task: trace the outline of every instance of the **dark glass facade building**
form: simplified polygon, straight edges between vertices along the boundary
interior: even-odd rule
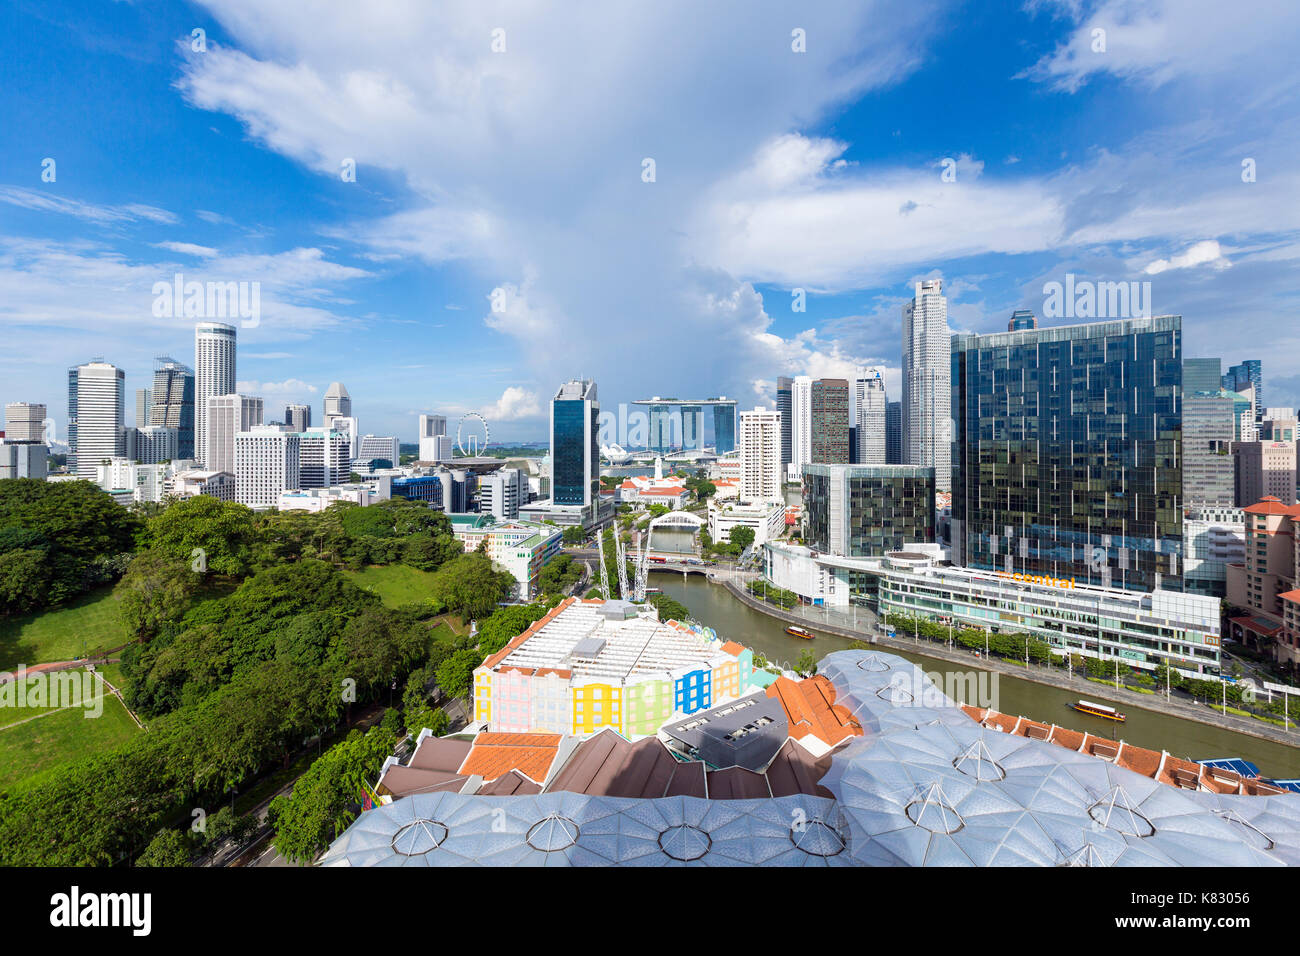
[[[815,550],[854,557],[875,557],[899,550],[907,543],[926,543],[935,541],[935,484],[933,468],[916,466],[809,464],[803,468],[803,501],[808,545]]]
[[[901,403],[896,401],[886,403],[886,464],[901,464],[902,447],[901,428]]]
[[[793,381],[790,377],[779,377],[777,381],[776,402],[776,408],[781,416],[781,463],[783,468],[792,461],[793,395],[792,389]]]
[[[553,505],[594,509],[599,499],[599,469],[600,455],[598,429],[599,409],[594,382],[586,380],[576,380],[561,386],[552,404],[551,453],[552,462],[551,495]]]
[[[954,335],[952,340],[953,478],[952,523],[953,562],[969,567],[1072,578],[1081,583],[1136,590],[1181,589],[1182,515],[1182,368],[1180,316],[1162,316],[984,335]]]
[[[178,458],[191,460],[195,455],[195,375],[192,369],[168,357],[161,357],[156,360],[150,416],[150,423],[178,429]]]

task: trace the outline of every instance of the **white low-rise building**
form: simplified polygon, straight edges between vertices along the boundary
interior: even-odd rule
[[[361,506],[366,506],[391,499],[391,479],[384,475],[371,480],[328,487],[285,491],[280,494],[277,504],[279,510],[302,510],[314,513],[320,512],[339,502],[345,502]]]
[[[785,505],[776,503],[742,502],[718,504],[711,501],[708,510],[708,528],[710,536],[717,542],[727,541],[733,527],[751,527],[755,532],[754,546],[760,548],[768,542],[778,539],[785,530]]]
[[[207,495],[223,501],[233,501],[235,497],[235,478],[234,473],[199,469],[193,469],[177,472],[169,481],[169,495],[179,498],[187,498],[199,495]]]

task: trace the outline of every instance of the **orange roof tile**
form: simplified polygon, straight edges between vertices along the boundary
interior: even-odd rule
[[[834,687],[828,679],[821,675],[796,682],[781,676],[767,689],[768,696],[778,699],[786,713],[790,736],[798,740],[810,734],[829,744],[836,744],[849,737],[862,735],[861,726],[848,709],[834,703]]]
[[[722,646],[722,651],[730,655],[738,657],[746,648],[742,645],[733,641],[727,641]]]
[[[1283,515],[1295,517],[1300,517],[1300,505],[1285,505],[1276,496],[1266,496],[1255,504],[1242,509],[1245,513],[1259,515]]]
[[[561,737],[555,734],[483,732],[476,737],[472,748],[458,772],[463,776],[478,775],[489,781],[514,770],[539,783],[544,781],[557,753]]]

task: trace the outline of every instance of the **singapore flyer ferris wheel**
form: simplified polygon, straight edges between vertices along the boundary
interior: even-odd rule
[[[457,426],[457,446],[463,457],[477,457],[485,453],[490,441],[490,433],[486,419],[477,412],[469,412],[460,419]],[[472,419],[476,420],[482,431],[481,438],[478,432],[478,428],[471,423],[471,428],[465,429],[466,423]],[[468,442],[468,450],[465,443]]]

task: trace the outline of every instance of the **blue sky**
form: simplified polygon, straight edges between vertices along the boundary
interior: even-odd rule
[[[897,398],[901,304],[918,278],[943,277],[953,330],[1000,330],[1015,307],[1043,310],[1043,285],[1069,274],[1096,281],[1151,281],[1155,312],[1183,314],[1185,355],[1263,359],[1266,405],[1300,405],[1297,262],[1300,252],[1300,127],[1292,62],[1300,31],[1297,5],[1259,0],[1039,0],[1021,4],[944,2],[563,4],[371,2],[45,3],[11,0],[0,14],[0,308],[10,346],[0,357],[0,401],[44,401],[63,423],[65,367],[98,356],[126,368],[128,392],[147,385],[155,354],[193,362],[192,320],[153,315],[153,284],[183,273],[189,280],[260,282],[260,323],[240,331],[239,381],[272,410],[291,400],[319,405],[330,381],[345,382],[364,431],[413,438],[417,413],[484,413],[497,439],[543,439],[546,398],[565,377],[594,376],[606,406],[652,395],[731,395],[747,406],[768,401],[777,375],[845,375],[878,364]],[[791,311],[794,288],[806,290],[806,312]],[[343,160],[356,160],[356,182],[340,178]],[[807,52],[792,51],[792,30],[804,30]],[[1256,181],[1242,182],[1244,159],[1255,161]],[[655,160],[655,181],[643,182],[643,159]],[[42,181],[44,159],[55,160],[55,181]],[[205,30],[205,50],[193,50],[192,30]],[[955,162],[956,181],[943,181],[944,159]]]

